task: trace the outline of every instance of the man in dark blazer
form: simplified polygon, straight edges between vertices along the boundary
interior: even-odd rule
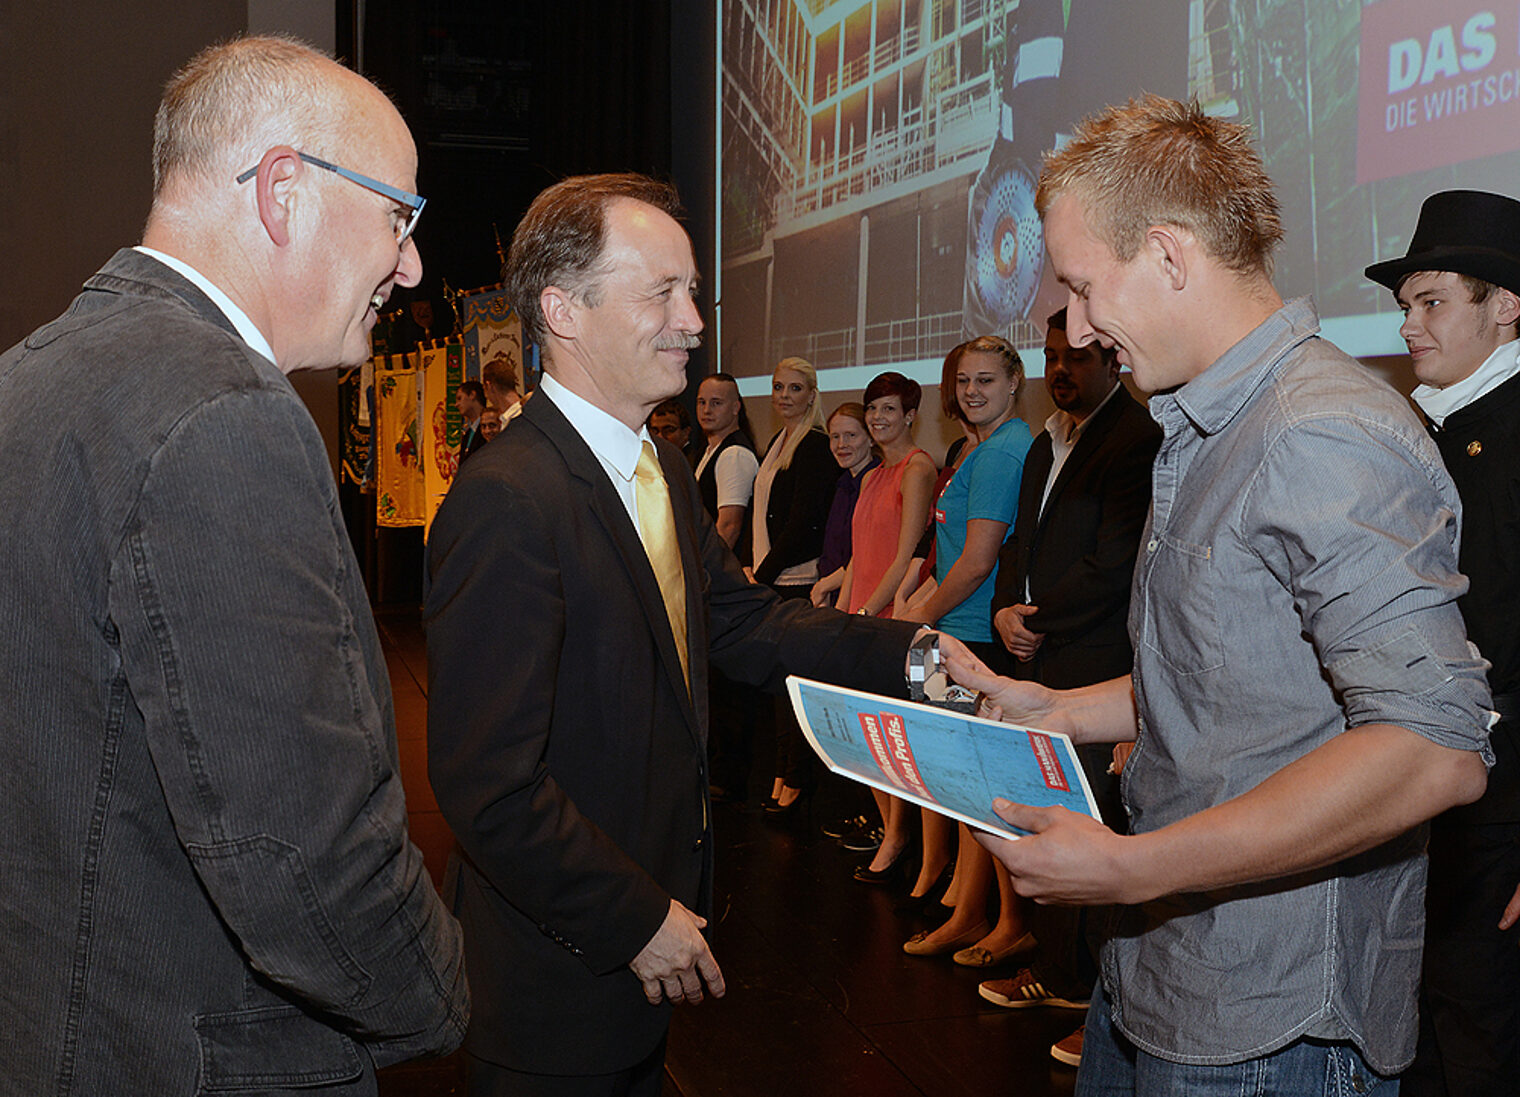
[[[1125,621],[1139,539],[1150,502],[1150,468],[1161,439],[1161,429],[1118,380],[1119,366],[1112,350],[1094,343],[1078,348],[1067,343],[1064,308],[1049,318],[1046,347],[1046,386],[1057,409],[1031,447],[1025,465],[1014,527],[1001,548],[992,609],[995,629],[1011,655],[1002,672],[1064,690],[1129,673],[1133,655]]]
[[[204,49],[169,81],[155,123],[154,196],[140,247],[120,250],[89,281],[67,311],[0,356],[0,607],[0,831],[5,837],[0,883],[0,980],[6,1005],[0,1095],[288,1093],[314,1086],[329,1097],[373,1097],[376,1067],[454,1049],[463,1038],[468,1007],[460,930],[431,887],[420,851],[409,841],[389,677],[321,435],[287,375],[364,362],[375,317],[395,288],[415,286],[423,271],[414,240],[416,152],[403,120],[381,91],[355,73],[289,38],[247,37]]]
[[[480,421],[486,406],[483,385],[479,381],[467,380],[460,383],[455,392],[455,405],[463,420],[459,459],[461,463],[483,445],[487,441],[480,428]]]
[[[849,680],[862,688],[903,695],[905,657],[916,629],[782,603],[765,587],[749,583],[706,513],[688,464],[675,448],[650,438],[644,423],[654,405],[685,388],[685,360],[704,326],[693,301],[697,271],[673,189],[638,175],[570,178],[539,195],[515,233],[504,276],[527,337],[544,349],[545,377],[515,426],[468,463],[439,512],[431,531],[426,615],[430,671],[429,769],[440,806],[462,847],[451,871],[476,1006],[467,1042],[471,1094],[658,1094],[671,1004],[724,993],[721,972],[701,932],[710,906],[712,862],[706,747],[708,662],[737,680],[777,688],[786,672]],[[515,614],[510,628],[482,629],[477,606],[504,599]],[[669,517],[650,499],[656,454]],[[657,526],[672,532],[679,553],[662,551]],[[663,587],[677,556],[679,583]]]
[[[994,629],[1010,655],[1000,670],[1010,676],[1064,689],[1097,683],[1129,673],[1134,658],[1127,630],[1129,596],[1137,551],[1151,497],[1151,466],[1163,435],[1160,428],[1120,382],[1116,352],[1095,342],[1073,348],[1066,337],[1066,309],[1048,318],[1045,381],[1056,409],[1031,447],[1025,465],[1013,532],[1001,548],[992,608]],[[1042,947],[1033,965],[1012,978],[982,983],[981,996],[1004,1006],[1086,1004],[1096,974],[1080,908],[1030,905],[1030,924]],[[1125,830],[1116,777],[1109,772],[1111,747],[1082,745],[1077,750],[1106,821],[1113,829]],[[1080,1040],[1068,1038],[1051,1051],[1068,1064],[1080,1056]]]

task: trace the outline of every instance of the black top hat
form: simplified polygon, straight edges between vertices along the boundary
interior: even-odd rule
[[[1406,256],[1373,264],[1364,270],[1367,277],[1395,291],[1403,278],[1415,272],[1442,271],[1470,275],[1520,295],[1520,201],[1493,193],[1460,190],[1437,193],[1428,197],[1422,205],[1417,225]]]

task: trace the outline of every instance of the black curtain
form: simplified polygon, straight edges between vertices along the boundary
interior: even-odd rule
[[[362,69],[394,97],[417,138],[420,160],[418,186],[430,203],[417,231],[425,272],[416,295],[432,298],[441,316],[443,280],[458,292],[497,282],[500,269],[497,241],[508,247],[512,228],[540,189],[567,175],[632,169],[674,181],[682,193],[700,267],[711,278],[714,49],[713,7],[699,0],[547,0],[541,3],[482,3],[477,0],[367,0],[364,11]],[[351,61],[361,60],[355,46],[356,6],[345,2],[339,10],[339,50]],[[693,355],[692,374],[706,373],[705,358]]]

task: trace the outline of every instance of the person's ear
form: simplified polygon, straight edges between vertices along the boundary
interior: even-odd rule
[[[539,301],[545,324],[552,333],[562,339],[574,339],[578,324],[579,306],[573,294],[557,286],[549,285],[542,290]]]
[[[1496,292],[1497,299],[1495,310],[1495,316],[1497,323],[1501,326],[1507,326],[1520,322],[1520,297],[1513,292],[1499,287]]]
[[[288,146],[276,146],[266,151],[257,166],[254,182],[259,220],[266,234],[276,247],[285,247],[290,243],[297,205],[297,182],[306,168],[295,149]]]
[[[1145,247],[1150,258],[1168,281],[1172,289],[1180,290],[1186,287],[1188,277],[1189,257],[1183,233],[1186,232],[1167,225],[1156,225],[1147,230],[1145,238]]]

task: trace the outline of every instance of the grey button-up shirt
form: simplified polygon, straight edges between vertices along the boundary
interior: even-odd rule
[[[1485,664],[1467,642],[1455,600],[1467,587],[1456,566],[1460,503],[1439,456],[1411,410],[1391,388],[1317,335],[1319,318],[1307,298],[1288,303],[1187,385],[1150,402],[1166,436],[1153,466],[1153,510],[1141,545],[1130,614],[1140,738],[1122,779],[1134,831],[1150,832],[1248,791],[1348,727],[1376,723],[1399,725],[1451,748],[1487,753]],[[1395,1073],[1413,1057],[1423,921],[1424,827],[1323,870],[1261,884],[1166,898],[1127,910],[1104,956],[1104,978],[1120,1026],[1140,1047],[1171,1061],[1216,1064],[1258,1057],[1305,1035],[1354,1042],[1378,1071]]]

